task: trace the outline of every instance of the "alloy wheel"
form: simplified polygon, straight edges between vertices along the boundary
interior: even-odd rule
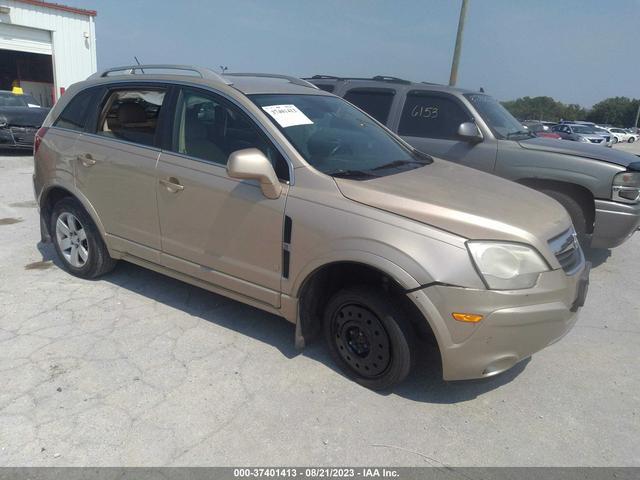
[[[76,268],[82,268],[86,263],[89,257],[89,247],[85,229],[76,216],[68,212],[62,212],[59,216],[56,222],[56,239],[61,252],[65,260],[72,266]]]

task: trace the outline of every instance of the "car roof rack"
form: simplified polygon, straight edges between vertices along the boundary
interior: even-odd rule
[[[371,78],[374,80],[379,81],[391,82],[396,83],[409,84],[413,83],[411,81],[392,76],[378,75],[375,76]]]
[[[296,77],[285,75],[278,74],[260,73],[248,73],[241,72],[237,73],[225,73],[225,76],[250,77],[268,78],[281,79],[287,80],[291,83],[297,85],[311,88],[318,89],[318,87],[307,81]]]
[[[215,80],[230,85],[232,82],[224,78],[219,74],[209,69],[195,66],[168,64],[150,64],[146,65],[141,64],[135,65],[114,67],[95,73],[88,78],[102,78],[112,76],[118,72],[122,72],[121,75],[136,75],[138,71],[143,74],[147,74],[146,70],[169,70],[187,72],[192,72],[201,78]]]
[[[330,75],[325,75],[319,74],[321,75],[314,75],[310,78],[315,79],[327,79],[340,80],[343,78],[341,77]]]

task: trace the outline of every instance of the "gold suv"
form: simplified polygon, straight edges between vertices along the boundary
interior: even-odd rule
[[[261,74],[218,74],[192,66],[149,65],[109,69],[71,87],[54,107],[36,136],[34,186],[40,209],[43,241],[52,240],[66,270],[85,279],[108,273],[119,259],[135,263],[281,316],[294,323],[297,347],[323,332],[332,355],[348,376],[369,388],[382,389],[401,381],[409,372],[416,350],[431,336],[439,350],[445,380],[491,377],[562,337],[571,328],[587,294],[588,269],[567,212],[552,198],[497,177],[420,153],[352,104],[295,77]]]

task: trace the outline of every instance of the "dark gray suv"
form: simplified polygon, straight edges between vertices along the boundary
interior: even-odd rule
[[[636,231],[640,223],[640,159],[632,154],[603,148],[598,145],[574,142],[559,142],[553,139],[535,138],[495,99],[483,93],[433,84],[411,82],[394,77],[378,76],[370,79],[342,78],[324,75],[317,75],[307,79],[322,89],[342,97],[368,113],[416,148],[429,154],[507,178],[545,193],[560,202],[569,213],[582,244],[598,248],[610,248],[620,245]]]

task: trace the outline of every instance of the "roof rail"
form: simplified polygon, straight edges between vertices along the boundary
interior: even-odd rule
[[[310,78],[315,79],[332,79],[339,80],[343,78],[341,77],[330,75],[325,75],[319,74],[321,75],[314,75]]]
[[[95,73],[89,77],[90,79],[107,77],[114,73],[121,72],[126,75],[134,75],[140,72],[146,74],[145,70],[172,70],[186,72],[192,72],[204,79],[209,79],[218,81],[229,85],[233,83],[225,79],[220,75],[209,69],[200,67],[184,65],[160,64],[154,64],[142,65],[134,65],[114,67]]]
[[[318,89],[318,87],[307,81],[296,77],[285,75],[276,74],[260,73],[225,73],[225,76],[251,77],[271,78],[288,80],[291,83],[297,85],[311,88]]]
[[[409,84],[413,83],[411,81],[392,76],[378,75],[375,76],[371,78],[374,80],[379,81],[384,81],[398,83]]]

